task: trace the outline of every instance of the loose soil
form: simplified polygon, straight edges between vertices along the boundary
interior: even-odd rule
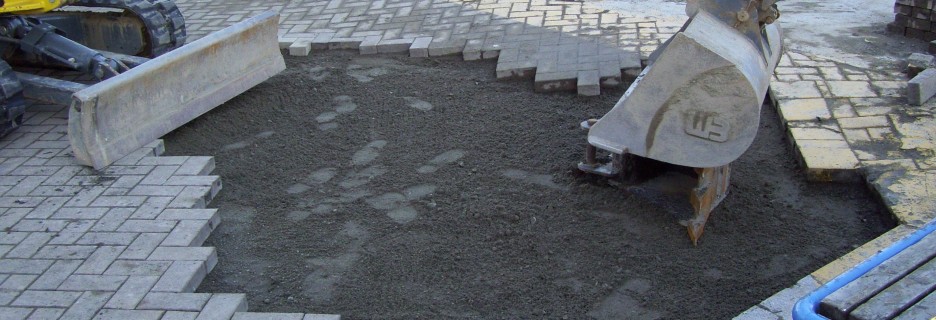
[[[211,205],[218,206],[223,221],[205,245],[217,247],[220,262],[200,286],[198,292],[247,292],[251,311],[337,313],[345,319],[439,319],[462,318],[499,319],[561,318],[566,319],[728,319],[893,226],[863,184],[808,184],[794,159],[773,107],[764,107],[757,141],[734,165],[730,195],[712,214],[699,245],[693,247],[670,204],[646,189],[583,174],[575,169],[585,147],[585,132],[578,128],[580,120],[603,115],[623,93],[623,86],[589,99],[568,93],[534,94],[531,81],[496,82],[493,61],[465,62],[455,58],[412,59],[402,56],[361,56],[353,52],[327,52],[304,57],[287,57],[288,70],[165,137],[171,155],[213,155],[225,187]]]

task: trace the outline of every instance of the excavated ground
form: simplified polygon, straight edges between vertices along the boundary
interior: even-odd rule
[[[728,319],[893,226],[863,184],[807,184],[794,159],[773,107],[764,107],[757,141],[734,165],[730,195],[712,215],[699,246],[693,247],[671,210],[674,203],[613,181],[582,175],[574,168],[584,149],[585,133],[577,127],[582,119],[602,116],[616,101],[625,88],[607,91],[597,98],[582,98],[569,93],[533,94],[530,81],[495,82],[493,61],[464,62],[459,59],[412,59],[401,56],[360,56],[354,52],[327,52],[305,57],[287,57],[288,70],[165,137],[169,154],[214,156],[225,187],[212,205],[219,207],[223,222],[205,244],[218,248],[220,262],[197,290],[201,292],[246,292],[251,311],[341,313],[344,319],[438,319],[461,318],[508,319],[550,318],[651,319]],[[683,180],[678,174],[666,173],[660,179]]]

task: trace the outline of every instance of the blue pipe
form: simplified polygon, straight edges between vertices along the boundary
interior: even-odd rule
[[[835,278],[805,297],[798,301],[794,307],[792,316],[794,320],[827,320],[829,319],[817,313],[820,301],[835,291],[865,274],[888,259],[923,239],[923,238],[936,230],[936,219],[925,226],[906,237],[896,242],[858,265]]]

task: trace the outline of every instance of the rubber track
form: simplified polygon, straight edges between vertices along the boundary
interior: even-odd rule
[[[149,43],[146,47],[148,51],[144,52],[143,55],[152,58],[163,54],[183,45],[186,37],[184,20],[176,5],[170,0],[72,0],[67,4],[87,7],[116,8],[125,10],[140,18],[144,24],[149,35]]]

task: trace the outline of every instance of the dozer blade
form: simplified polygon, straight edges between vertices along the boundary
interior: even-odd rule
[[[192,120],[285,69],[285,63],[279,49],[277,37],[278,15],[272,12],[267,12],[212,34],[147,62],[124,73],[74,93],[69,113],[69,136],[74,154],[80,163],[100,169]]]

